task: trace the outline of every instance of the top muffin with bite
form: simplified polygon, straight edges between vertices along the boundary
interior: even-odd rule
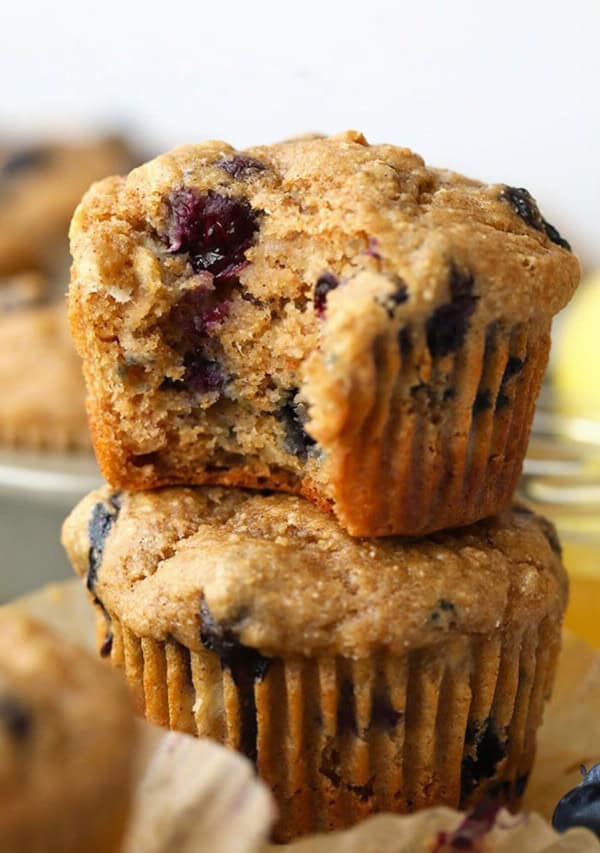
[[[70,299],[72,329],[85,369],[94,442],[103,473],[113,486],[139,489],[168,484],[213,483],[295,491],[331,511],[352,535],[422,534],[475,521],[509,505],[520,471],[533,411],[547,359],[551,320],[573,294],[580,268],[565,239],[542,216],[533,198],[523,189],[483,184],[450,172],[427,167],[419,155],[391,145],[370,145],[355,131],[328,138],[309,138],[238,152],[222,141],[183,146],[121,177],[96,183],[78,208],[71,229],[73,265]]]

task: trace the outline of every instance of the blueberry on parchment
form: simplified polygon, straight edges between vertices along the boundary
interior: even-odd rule
[[[560,800],[557,805],[552,818],[553,827],[560,832],[564,832],[573,827],[585,827],[594,833],[600,839],[600,764],[596,764],[588,772],[582,764],[581,769],[583,780],[574,788],[566,793]]]

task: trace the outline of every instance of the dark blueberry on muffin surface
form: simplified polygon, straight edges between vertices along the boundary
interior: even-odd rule
[[[325,272],[318,279],[315,285],[314,292],[314,307],[317,315],[324,316],[326,307],[328,293],[332,290],[338,287],[339,282],[336,276],[331,273]]]
[[[459,270],[456,266],[452,266],[450,271],[449,278],[450,301],[438,307],[427,322],[426,326],[428,347],[433,357],[442,357],[457,350],[462,346],[467,331],[469,320],[475,310],[477,298],[474,294],[474,278],[470,273]]]
[[[192,267],[196,272],[207,271],[218,277],[234,276],[245,264],[245,252],[253,245],[259,222],[259,215],[245,199],[235,199],[212,191],[202,194],[190,189],[182,189],[171,194],[168,201],[170,212],[168,235],[168,248],[170,252],[188,253]]]
[[[519,188],[506,186],[501,195],[502,198],[509,202],[517,214],[529,225],[539,231],[544,232],[549,239],[554,243],[571,252],[571,247],[567,240],[563,238],[555,227],[544,219],[533,196],[524,188]]]

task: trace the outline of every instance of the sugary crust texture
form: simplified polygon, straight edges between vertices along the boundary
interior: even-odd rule
[[[552,525],[520,508],[460,531],[443,533],[415,542],[397,539],[365,540],[350,538],[333,519],[299,497],[215,488],[177,488],[148,493],[126,492],[116,496],[106,487],[85,497],[64,524],[63,542],[75,570],[85,579],[90,569],[90,525],[95,514],[111,517],[100,563],[95,566],[94,593],[105,609],[137,636],[162,641],[172,637],[191,650],[201,649],[201,604],[203,600],[216,624],[224,626],[243,644],[269,656],[338,654],[354,660],[379,651],[402,654],[409,649],[427,648],[451,637],[483,635],[548,620],[559,623],[566,603],[567,583]]]
[[[273,487],[304,495],[334,513],[352,535],[420,534],[469,522],[507,507],[522,462],[533,406],[546,363],[551,317],[567,303],[579,279],[578,261],[525,196],[529,222],[518,215],[503,186],[481,184],[450,172],[428,168],[417,154],[389,145],[369,146],[360,134],[351,131],[336,137],[299,140],[237,152],[222,141],[181,147],[131,172],[128,177],[107,179],[91,189],[76,212],[71,229],[73,264],[70,297],[71,327],[86,373],[93,441],[104,477],[115,486],[138,489],[182,483]],[[179,218],[208,199],[239,203],[258,229],[227,277],[211,274],[181,248],[186,233]],[[202,393],[189,391],[190,366],[176,339],[183,320],[197,331],[191,366],[210,367]],[[486,493],[468,500],[468,482],[486,483]],[[450,484],[453,500],[443,505],[438,479]],[[294,449],[290,450],[286,424],[291,410]],[[476,421],[478,395],[490,411]],[[215,226],[208,223],[203,239],[210,243]],[[215,261],[205,251],[201,262],[209,267]],[[415,497],[414,482],[425,484]]]
[[[44,626],[19,613],[4,609],[0,615],[0,714],[0,841],[3,850],[31,851],[117,850],[129,804],[135,738],[134,723],[130,698],[121,680],[86,651],[69,645]]]
[[[36,448],[65,449],[89,448],[90,442],[85,409],[85,393],[80,361],[70,338],[64,304],[41,307],[27,307],[3,313],[0,308],[0,382],[2,389],[0,400],[0,443],[10,446]]]
[[[95,139],[69,142],[50,141],[17,149],[12,146],[0,146],[0,276],[26,269],[49,269],[62,262],[66,246],[65,236],[69,221],[80,198],[92,182],[113,173],[127,171],[135,162],[124,140],[111,137],[103,137]]]

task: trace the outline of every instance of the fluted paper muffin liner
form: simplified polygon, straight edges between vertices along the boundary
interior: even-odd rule
[[[109,656],[112,664],[123,669],[133,691],[138,711],[155,724],[213,739],[245,753],[274,792],[281,813],[274,837],[283,842],[304,833],[348,826],[376,811],[409,812],[439,803],[464,808],[490,794],[512,807],[519,805],[534,760],[536,731],[541,722],[544,702],[550,695],[560,644],[560,624],[551,616],[524,629],[507,629],[490,636],[460,637],[400,656],[383,653],[357,660],[335,657],[274,659],[244,647],[225,665],[209,650],[192,651],[175,641],[162,642],[137,636],[112,616]],[[98,638],[106,653],[106,622],[99,616]]]
[[[378,339],[367,357],[373,364],[362,364],[362,370],[373,378],[368,395],[362,386],[348,393],[346,420],[329,446],[331,484],[336,513],[342,525],[354,536],[380,536],[394,533],[417,535],[467,524],[505,509],[511,503],[525,456],[531,424],[548,357],[550,342],[550,319],[506,327],[499,323],[469,330],[462,348],[440,357],[433,357],[428,347],[426,326],[403,329],[399,346],[395,334]],[[319,393],[325,395],[336,392],[323,386]]]

